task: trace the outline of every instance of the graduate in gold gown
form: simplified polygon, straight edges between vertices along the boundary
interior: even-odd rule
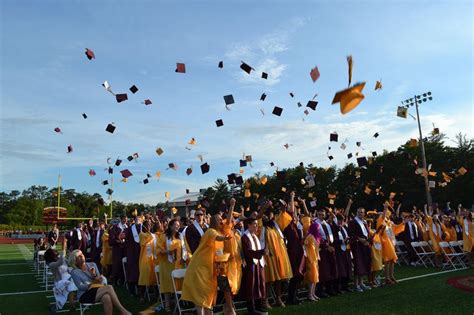
[[[215,215],[211,217],[210,226],[203,235],[201,239],[198,247],[194,253],[187,269],[182,288],[182,299],[191,302],[195,304],[198,315],[208,314],[212,314],[212,308],[216,301],[217,293],[217,270],[215,270],[216,250],[223,245],[223,241],[230,239],[230,236],[224,236],[219,232],[222,228],[222,219],[220,215]]]
[[[388,209],[388,205],[386,202],[384,205],[384,209],[382,213],[377,220],[377,229],[383,226],[383,231],[381,231],[380,237],[382,245],[382,250],[383,260],[385,264],[386,270],[386,278],[385,280],[387,285],[391,285],[397,283],[397,281],[394,277],[394,265],[398,258],[395,251],[395,247],[396,241],[395,236],[404,231],[405,227],[406,217],[402,223],[402,224],[395,225],[390,219],[391,212]]]
[[[184,268],[185,262],[182,258],[182,252],[183,242],[180,237],[179,232],[180,223],[178,219],[172,219],[168,224],[166,231],[158,242],[158,246],[160,254],[166,254],[166,259],[163,259],[160,263],[160,271],[159,276],[161,293],[165,295],[165,307],[166,311],[171,311],[170,302],[171,295],[174,291],[171,275],[172,270]],[[178,291],[181,287],[181,283],[177,280],[176,285]]]
[[[470,267],[474,266],[474,216],[472,211],[469,212],[465,211],[463,212],[459,211],[458,220],[459,223],[462,227],[463,241],[463,250],[467,254],[469,261]]]
[[[112,251],[111,247],[109,243],[109,228],[106,228],[102,236],[102,256],[100,260],[100,263],[102,267],[102,273],[106,276],[108,276],[110,272],[112,264]]]
[[[156,256],[156,244],[157,242],[156,237],[150,230],[151,226],[151,222],[147,220],[143,224],[142,231],[139,235],[139,240],[141,248],[140,252],[139,265],[139,278],[138,283],[140,291],[140,301],[143,302],[144,300],[144,291],[145,287],[152,286],[156,286],[156,277],[154,271],[154,267],[155,265],[154,260]]]
[[[309,284],[308,293],[308,300],[313,301],[319,300],[315,293],[316,285],[319,281],[319,273],[318,271],[319,267],[318,263],[319,257],[319,244],[321,237],[319,231],[321,228],[319,222],[313,222],[308,229],[308,233],[305,238],[304,244],[306,255],[306,265],[305,282]]]
[[[385,227],[384,225],[380,226],[377,230],[371,229],[369,224],[370,233],[369,234],[369,239],[371,242],[371,272],[369,276],[369,285],[372,287],[377,287],[379,284],[377,278],[378,273],[383,269],[382,245],[381,239],[381,235],[383,232]]]

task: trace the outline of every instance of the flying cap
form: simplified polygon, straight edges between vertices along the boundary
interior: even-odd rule
[[[123,162],[122,161],[121,159],[117,159],[115,163],[115,166],[121,166],[119,165]]]
[[[93,51],[88,48],[85,48],[85,53],[86,57],[90,60],[95,59],[95,55]]]
[[[361,158],[357,158],[357,162],[359,167],[364,167],[364,166],[366,167],[368,163],[367,158],[365,157],[359,157]]]
[[[230,105],[235,103],[234,100],[233,95],[226,95],[225,97],[224,95],[224,100],[226,105]]]
[[[128,89],[134,94],[139,90],[135,85],[133,85]]]
[[[54,131],[57,133],[62,133],[60,128],[59,127],[55,127],[57,128],[54,128]]]
[[[105,130],[108,132],[113,134],[116,128],[113,124],[108,124]]]
[[[191,175],[193,170],[192,171],[192,167],[188,167],[190,168],[187,168],[186,173],[188,176]]]
[[[82,117],[85,119],[87,119],[88,115],[87,117],[86,113],[82,113]]]
[[[277,106],[275,106],[272,112],[272,114],[276,115],[277,116],[281,116],[283,109]]]
[[[112,167],[108,167],[108,174],[113,174],[113,168]]]
[[[69,145],[67,148],[67,153],[72,153],[73,152],[73,148],[72,145]]]
[[[247,166],[247,161],[245,160],[240,160],[240,167],[244,167]]]
[[[102,185],[108,185],[109,184],[108,180],[104,180],[103,182],[102,180]]]
[[[125,92],[124,94],[118,94],[116,95],[116,99],[117,103],[118,103],[128,100],[128,96]]]
[[[147,99],[143,101],[143,104],[147,105],[147,106],[152,104],[152,101],[149,99]]]
[[[264,72],[262,72],[261,78],[266,79],[268,78],[268,74]]]
[[[364,98],[362,91],[365,86],[365,82],[357,84],[352,87],[345,89],[336,93],[332,102],[332,104],[340,103],[340,110],[343,115],[349,112],[359,105],[359,104]]]
[[[250,74],[252,70],[255,70],[252,67],[245,63],[246,62],[240,61],[243,63],[240,66],[241,69],[247,73]]]
[[[350,152],[347,156],[348,159],[352,158],[353,156],[352,152],[351,154]]]
[[[375,87],[374,89],[375,91],[383,89],[382,88],[382,80],[378,81],[376,81]]]
[[[121,171],[120,170],[121,175],[125,178],[127,178],[133,175],[128,169],[126,169]]]
[[[210,166],[207,162],[205,163],[200,166],[202,174],[204,174],[208,173],[210,169]]]
[[[407,119],[408,110],[407,108],[402,106],[398,106],[397,111],[397,116],[403,118]]]
[[[330,134],[330,142],[338,142],[338,134],[335,132],[334,132]]]
[[[176,68],[175,72],[178,73],[186,73],[186,68],[184,63],[176,63]]]
[[[90,169],[88,173],[90,176],[95,176],[96,174],[96,172],[92,169]]]
[[[311,80],[312,78],[313,83],[317,81],[320,76],[320,71],[319,73],[318,67],[313,67],[315,68],[311,69],[310,74]]]
[[[379,135],[379,133],[377,132],[372,136],[375,138],[377,138]]]
[[[317,105],[318,105],[318,102],[316,101],[311,101],[313,100],[309,101],[308,102],[306,106],[307,107],[311,108],[314,111],[315,110]]]
[[[168,168],[175,170],[177,169],[177,164],[173,163],[169,163],[168,166]]]
[[[267,94],[263,93],[260,98],[260,101],[264,101],[266,99],[266,95]]]
[[[215,121],[217,127],[220,127],[224,125],[223,120],[221,119],[217,120],[216,119],[216,123]]]
[[[218,67],[220,68],[223,68],[224,66],[223,61],[221,61],[218,63]]]
[[[149,182],[148,178],[146,178],[143,180],[143,184],[148,184]]]
[[[160,147],[158,147],[155,152],[156,152],[158,156],[161,156],[164,152],[164,150]]]
[[[294,94],[291,92],[289,92],[290,97],[294,98]]]

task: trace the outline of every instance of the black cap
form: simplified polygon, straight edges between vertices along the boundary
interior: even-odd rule
[[[148,178],[146,178],[143,180],[143,184],[148,184],[149,182]]]
[[[175,163],[169,163],[168,166],[170,168],[176,170],[177,166]]]
[[[367,157],[359,157],[361,158],[357,158],[357,162],[359,167],[362,167],[367,166],[368,162],[366,158]]]
[[[108,169],[108,174],[113,174],[113,169],[114,168],[110,167]]]
[[[210,169],[210,166],[207,162],[205,163],[200,166],[202,174],[204,174],[208,173]]]
[[[359,147],[361,146],[361,142],[359,141],[355,143],[357,144],[356,145]]]
[[[123,162],[122,161],[121,159],[117,159],[115,163],[115,166],[121,166],[119,165]]]
[[[347,156],[348,159],[352,158],[353,156],[352,152],[351,154],[350,152]]]
[[[151,105],[152,103],[153,102],[149,99],[146,99],[146,101],[145,99],[143,103],[146,105]]]
[[[109,184],[108,180],[104,180],[103,182],[102,180],[102,185],[108,185]]]
[[[264,79],[267,79],[268,78],[268,74],[264,72],[262,72],[262,76],[260,76]]]
[[[286,172],[284,171],[277,171],[276,174],[278,179],[281,180],[285,180],[286,176]]]
[[[279,116],[281,116],[283,109],[277,106],[275,106],[272,112],[272,114]]]
[[[228,183],[230,184],[234,184],[236,179],[236,174],[234,173],[229,174],[227,175],[228,179]]]
[[[293,99],[294,95],[291,91],[289,94]]]
[[[147,173],[146,177],[147,175],[147,178],[151,178],[153,176],[151,174]]]
[[[328,160],[333,160],[334,158],[332,155],[327,157],[330,159]]]
[[[69,153],[73,152],[73,148],[72,145],[68,145],[67,149],[67,153]]]
[[[275,165],[274,162],[270,162],[270,166],[273,167]]]
[[[266,95],[267,94],[263,93],[260,98],[260,101],[264,101],[266,99]]]
[[[128,100],[128,96],[125,92],[124,94],[116,94],[116,100],[118,103]]]
[[[372,136],[375,138],[377,138],[379,135],[379,133],[377,132]]]
[[[303,106],[300,101],[299,103],[298,101],[297,105],[298,107],[302,107]]]
[[[233,95],[226,95],[225,97],[224,95],[224,100],[226,105],[230,105],[235,103],[234,100]]]
[[[112,195],[113,194],[113,190],[109,188],[109,190],[108,188],[106,192],[108,195]]]
[[[134,94],[139,90],[135,85],[134,85],[130,87],[129,90]]]
[[[373,157],[376,157],[377,156],[377,152],[375,151],[373,151],[372,154]]]
[[[330,136],[330,141],[333,142],[338,142],[338,134],[336,133],[331,133]]]
[[[218,67],[221,68],[223,68],[224,64],[223,66],[223,61],[221,61],[218,63]]]
[[[128,161],[132,161],[133,160],[133,156],[128,156],[127,159]]]
[[[108,124],[105,130],[108,132],[113,134],[116,128],[114,125],[110,124]]]
[[[250,74],[250,73],[253,69],[252,67],[245,63],[246,62],[240,61],[243,63],[240,66],[241,69],[247,73]]]
[[[247,166],[247,161],[245,160],[240,160],[240,167],[244,167]]]
[[[86,113],[82,113],[83,118],[86,119],[87,119],[87,117]]]
[[[318,105],[318,102],[316,101],[308,101],[307,105],[305,106],[311,108],[313,110],[315,110],[317,105]]]
[[[243,184],[243,180],[242,176],[236,176],[235,181],[235,182],[237,185],[241,185]]]
[[[224,125],[223,120],[221,119],[217,120],[216,119],[216,123],[215,121],[217,127],[220,127]]]

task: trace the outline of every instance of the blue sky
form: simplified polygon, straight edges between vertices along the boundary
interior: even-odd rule
[[[273,161],[280,168],[297,165],[301,161],[324,167],[348,163],[347,152],[357,153],[356,141],[362,141],[361,155],[368,155],[372,151],[393,150],[410,138],[418,136],[415,120],[396,118],[396,109],[402,100],[427,91],[433,92],[433,101],[421,105],[423,131],[427,134],[435,125],[451,139],[460,131],[473,138],[473,6],[471,1],[304,1],[118,1],[1,1],[1,99],[0,186],[2,190],[24,189],[32,185],[56,186],[59,173],[64,187],[105,194],[101,181],[106,179],[107,158],[122,158],[125,162],[115,171],[114,200],[152,203],[165,200],[165,192],[169,191],[172,199],[182,196],[187,188],[193,191],[212,185],[216,178],[225,178],[226,174],[239,171],[239,160],[244,153],[253,156],[252,168],[245,168],[244,178],[258,172],[270,174],[275,170],[268,164]],[[365,98],[356,109],[345,115],[340,114],[338,105],[330,105],[334,94],[347,86],[347,55],[351,54],[354,60],[353,82],[366,81]],[[333,162],[325,157],[331,131],[338,131],[341,142],[347,138],[347,150],[332,145]],[[315,112],[305,115],[296,102],[306,104],[317,92],[319,104]],[[129,100],[119,104],[101,85],[107,79],[115,93],[129,93]],[[211,165],[211,172],[201,176],[199,154]],[[121,169],[128,168],[134,174],[127,183],[119,182]],[[159,170],[163,173],[159,181],[154,177],[148,185],[140,183],[148,173],[153,174]],[[225,109],[223,95],[233,94],[235,102],[230,111]],[[239,68],[241,59],[257,70],[249,76]],[[316,83],[311,82],[309,71],[316,65],[322,75]],[[186,62],[187,74],[174,73],[176,62]],[[86,47],[95,51],[96,59],[89,62],[83,53]],[[270,114],[275,105],[284,108],[281,118]],[[113,121],[117,128],[114,134],[105,133],[105,127]],[[126,157],[136,152],[140,154],[138,161],[126,162]],[[375,81],[383,81],[383,91],[374,91]],[[198,142],[190,151],[185,148],[192,137]],[[171,161],[178,165],[178,171],[165,170]],[[127,90],[135,84],[140,90],[134,95]],[[145,98],[154,101],[150,107],[140,104]],[[261,70],[269,73],[269,80],[259,78]],[[162,147],[165,152],[161,157],[155,154],[156,147]],[[214,122],[223,118],[224,126],[218,129]],[[75,148],[72,154],[65,153],[69,143]],[[188,177],[184,171],[191,165],[194,172]],[[263,91],[268,95],[264,102],[258,101]],[[98,172],[94,178],[88,175],[89,168]],[[221,59],[225,63],[222,70],[216,66]],[[62,134],[54,133],[55,126],[61,128]],[[376,140],[372,136],[376,131],[381,135]],[[88,116],[87,121],[81,117],[84,111]]]

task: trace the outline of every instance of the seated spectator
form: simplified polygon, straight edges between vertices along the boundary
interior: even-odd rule
[[[78,298],[80,303],[86,303],[91,304],[101,302],[103,303],[104,310],[104,314],[108,315],[112,315],[114,306],[122,314],[131,315],[131,313],[122,306],[112,286],[106,284],[106,279],[102,276],[101,276],[95,263],[86,263],[83,253],[79,250],[74,250],[70,256],[70,263],[74,268],[71,274],[75,284],[78,288]]]
[[[68,267],[66,263],[65,254],[66,245],[64,238],[63,245],[63,250],[60,256],[54,248],[49,248],[45,253],[44,257],[47,264],[53,274],[54,278],[54,286],[53,291],[56,303],[56,305],[53,305],[50,310],[53,313],[63,308],[69,296],[70,312],[73,313],[75,312],[75,296],[74,292],[78,289],[72,280],[71,276],[68,271]]]

